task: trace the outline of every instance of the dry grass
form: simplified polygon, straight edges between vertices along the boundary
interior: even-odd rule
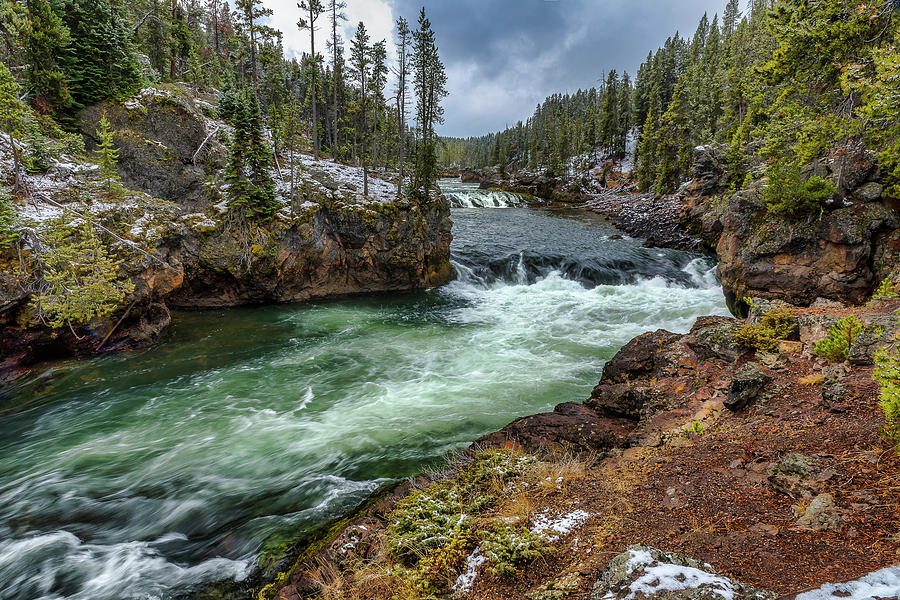
[[[825,380],[825,376],[820,373],[818,374],[811,374],[807,376],[801,378],[797,381],[802,385],[811,387],[823,384]]]

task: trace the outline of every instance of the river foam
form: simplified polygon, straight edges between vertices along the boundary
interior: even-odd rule
[[[615,231],[589,216],[512,208],[507,210],[456,209],[453,259],[460,277],[444,288],[419,294],[348,299],[304,305],[177,315],[171,335],[157,348],[61,366],[17,389],[24,409],[0,419],[0,540],[0,587],[3,599],[66,598],[101,600],[175,597],[213,580],[245,578],[266,540],[284,540],[348,510],[385,482],[411,474],[522,415],[548,410],[560,402],[584,400],[598,379],[604,363],[635,335],[659,328],[684,333],[698,315],[726,313],[712,261],[692,254],[641,248],[639,240],[615,239]]]

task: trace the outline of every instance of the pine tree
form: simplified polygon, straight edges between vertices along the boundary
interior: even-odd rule
[[[31,0],[27,3],[28,15],[28,26],[25,44],[26,58],[26,78],[32,91],[31,95],[34,106],[44,112],[53,112],[66,109],[70,106],[72,99],[69,93],[66,77],[60,67],[60,60],[66,52],[70,43],[69,31],[60,18],[53,10],[48,0]]]
[[[103,100],[112,96],[127,96],[139,85],[140,78],[131,42],[132,32],[121,10],[110,4],[109,0],[62,0],[62,16],[71,36],[71,41],[61,61],[68,78],[68,88],[73,99],[72,108],[80,108]]]
[[[14,175],[13,194],[24,191],[24,181],[22,176],[19,155],[19,150],[14,137],[21,129],[25,113],[25,108],[20,98],[21,91],[19,86],[9,69],[4,63],[0,60],[0,129],[7,134],[13,157],[14,167]]]
[[[407,117],[406,112],[407,108],[408,78],[410,74],[409,57],[409,52],[411,48],[411,33],[407,20],[400,16],[396,24],[398,40],[397,46],[398,56],[398,64],[395,72],[397,79],[397,89],[395,94],[397,105],[398,133],[399,137],[398,144],[399,158],[398,199],[402,194],[402,190],[405,174]]]
[[[366,156],[368,133],[368,125],[367,120],[369,95],[367,86],[370,78],[370,68],[372,63],[371,54],[371,48],[369,44],[369,37],[364,23],[360,22],[357,27],[357,31],[351,45],[351,62],[356,80],[360,86],[360,97],[362,116],[362,130],[361,134],[363,151],[362,156],[364,180],[364,195],[368,197],[368,164]]]
[[[372,158],[373,168],[378,168],[378,148],[379,136],[380,108],[385,104],[384,92],[387,82],[387,76],[388,72],[387,63],[387,53],[386,42],[383,40],[372,45],[371,59],[372,57],[372,67],[370,87],[372,94],[372,103],[375,111],[373,122],[373,135],[372,139],[373,149]]]
[[[346,21],[347,17],[342,11],[347,6],[345,2],[337,0],[330,0],[329,10],[331,15],[332,39],[330,43],[332,54],[332,63],[333,121],[332,133],[333,137],[333,148],[332,153],[335,158],[339,155],[339,132],[340,112],[338,95],[343,82],[342,76],[343,70],[343,50],[338,32],[338,25],[340,21]]]
[[[253,80],[253,89],[256,94],[259,86],[259,75],[257,37],[261,34],[268,34],[273,32],[270,28],[259,24],[260,20],[272,15],[273,11],[262,6],[261,0],[235,0],[235,6],[240,23],[248,38],[250,58]]]
[[[110,124],[104,111],[99,124],[99,129],[95,132],[99,141],[96,153],[97,162],[100,168],[100,173],[103,180],[107,193],[113,193],[118,191],[118,183],[120,179],[118,171],[118,150],[115,145],[114,134],[110,127]]]
[[[315,40],[316,22],[325,9],[320,0],[301,0],[297,5],[304,15],[298,22],[298,29],[310,31],[310,56],[312,84],[312,125],[314,158],[318,161],[319,155],[318,120],[317,113],[318,95],[317,78],[319,66],[315,46]]]
[[[419,28],[414,34],[412,65],[415,76],[414,82],[417,99],[417,121],[419,132],[416,160],[416,169],[412,184],[413,194],[420,199],[427,199],[438,176],[437,160],[436,156],[437,148],[435,126],[443,121],[442,99],[447,96],[446,85],[446,74],[435,43],[435,36],[423,6],[418,21]]]

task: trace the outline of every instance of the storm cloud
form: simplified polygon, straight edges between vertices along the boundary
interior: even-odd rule
[[[446,123],[441,127],[441,134],[456,136],[480,135],[526,119],[547,95],[593,86],[611,69],[634,73],[649,51],[654,50],[676,31],[691,36],[704,11],[711,15],[724,9],[725,0],[681,0],[677,1],[645,0],[347,0],[350,19],[345,34],[351,35],[359,19],[375,21],[373,40],[389,36],[389,24],[401,14],[414,24],[423,3],[436,33],[441,55],[447,69],[450,95],[444,103]],[[275,26],[288,30],[280,21],[296,22],[296,1],[266,0],[276,11]],[[303,35],[292,32],[284,40],[288,50],[303,51],[307,48]]]

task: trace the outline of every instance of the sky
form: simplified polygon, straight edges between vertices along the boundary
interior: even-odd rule
[[[685,36],[691,36],[704,12],[721,12],[727,0],[345,0],[348,20],[344,25],[344,39],[353,36],[358,22],[364,21],[373,41],[393,38],[393,25],[399,15],[414,23],[423,4],[436,34],[439,51],[447,71],[450,96],[444,101],[445,122],[437,131],[442,135],[460,137],[483,135],[527,119],[546,96],[591,87],[611,69],[634,75],[642,60],[678,30]],[[284,42],[288,54],[309,53],[309,34],[295,28],[299,15],[296,0],[262,0],[274,12],[272,25],[285,33]],[[325,52],[326,18],[320,18],[316,52]]]

